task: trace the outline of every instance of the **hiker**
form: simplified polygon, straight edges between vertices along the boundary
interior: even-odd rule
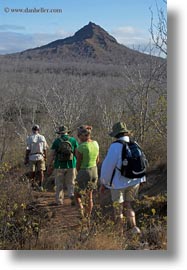
[[[30,170],[31,168],[30,177],[33,181],[32,186],[37,186],[42,192],[43,188],[44,176],[44,172],[46,169],[45,162],[46,164],[46,157],[47,143],[45,138],[43,135],[39,134],[39,129],[40,131],[39,125],[34,125],[32,128],[32,135],[28,136],[26,144],[27,144],[25,157],[25,162],[24,160],[25,165],[30,164]],[[39,186],[36,182],[36,171],[38,171],[39,177]]]
[[[121,174],[120,168],[122,167],[122,155],[123,143],[127,144],[130,143],[130,136],[131,132],[127,129],[126,124],[121,122],[117,122],[117,123],[113,125],[112,132],[108,134],[116,139],[110,146],[101,168],[101,174],[100,179],[101,185],[100,190],[102,195],[106,187],[110,189],[112,202],[113,202],[114,214],[115,220],[117,224],[123,224],[123,215],[124,213],[132,233],[141,233],[140,229],[137,227],[135,213],[132,207],[132,202],[134,201],[138,194],[140,183],[146,181],[145,173],[143,172],[138,176],[131,176],[130,173],[128,177]]]
[[[69,136],[70,130],[65,126],[61,126],[56,133],[60,135],[59,137],[55,139],[53,143],[52,142],[51,153],[48,168],[48,174],[52,173],[53,169],[55,169],[55,174],[56,196],[56,204],[59,205],[63,205],[64,199],[64,192],[65,186],[67,187],[68,195],[71,200],[71,206],[75,205],[74,194],[74,188],[76,173],[76,163],[75,150],[78,146],[78,144],[77,140],[73,137]]]
[[[97,188],[98,173],[97,166],[99,159],[99,146],[97,141],[91,139],[91,134],[92,126],[83,125],[77,128],[77,135],[80,141],[80,144],[76,151],[77,160],[77,164],[76,168],[78,173],[76,178],[77,182],[78,189],[75,195],[79,206],[80,207],[81,217],[86,217],[90,218],[93,206],[93,190]],[[85,202],[83,202],[83,196],[85,196]]]

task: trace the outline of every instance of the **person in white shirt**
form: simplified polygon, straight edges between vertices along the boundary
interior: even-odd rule
[[[34,125],[32,128],[32,133],[29,137],[28,135],[26,143],[27,144],[25,158],[25,165],[28,164],[30,165],[30,171],[31,169],[30,176],[31,180],[32,178],[33,183],[35,183],[36,171],[37,170],[39,174],[39,186],[40,190],[43,190],[44,174],[45,169],[46,171],[45,161],[46,163],[46,157],[47,143],[45,138],[43,135],[39,134],[39,129],[40,129],[38,125]]]
[[[104,192],[105,187],[110,189],[111,193],[111,197],[113,202],[114,210],[115,220],[121,224],[123,223],[123,215],[124,213],[130,226],[130,227],[134,233],[141,233],[140,229],[136,225],[136,220],[135,213],[130,202],[134,201],[138,194],[139,187],[141,182],[146,182],[146,176],[131,179],[124,176],[121,173],[117,168],[121,168],[122,162],[122,149],[123,145],[120,143],[112,143],[109,148],[106,156],[102,164],[101,171],[100,181],[101,185],[100,192]],[[130,140],[130,132],[127,128],[125,123],[119,122],[113,125],[112,131],[109,135],[117,140],[122,140],[128,143]],[[117,203],[118,207],[115,207]]]

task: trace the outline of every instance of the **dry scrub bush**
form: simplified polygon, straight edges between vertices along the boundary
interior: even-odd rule
[[[125,218],[124,221],[124,228],[123,233],[119,230],[119,226],[115,224],[112,216],[111,207],[110,205],[103,209],[97,201],[95,204],[92,215],[89,228],[86,225],[88,220],[82,220],[79,225],[75,228],[64,229],[60,228],[57,230],[50,230],[49,227],[42,231],[40,235],[36,249],[61,250],[167,250],[167,225],[165,204],[167,199],[163,196],[158,196],[153,198],[146,197],[141,201],[137,200],[134,204],[134,207],[137,214],[137,224],[143,233],[140,235],[132,235],[126,229]]]
[[[30,216],[27,210],[27,206],[31,199],[31,194],[28,187],[28,183],[25,181],[26,179],[21,178],[19,173],[15,169],[13,172],[7,163],[5,164],[1,164],[0,169],[0,225],[0,249],[22,249],[29,248],[33,240],[36,241],[39,229],[39,222],[37,217]]]

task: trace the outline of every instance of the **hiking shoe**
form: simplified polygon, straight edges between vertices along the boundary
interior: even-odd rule
[[[71,206],[75,206],[76,205],[75,201],[72,200],[71,202]]]
[[[63,205],[63,201],[61,200],[60,202],[60,199],[57,203],[57,205]]]
[[[135,234],[141,234],[141,230],[136,226],[133,227],[133,228],[129,230],[130,233]]]
[[[43,186],[39,186],[39,191],[43,192],[44,190]]]

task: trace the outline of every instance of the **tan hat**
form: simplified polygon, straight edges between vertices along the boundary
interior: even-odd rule
[[[114,124],[112,128],[112,132],[111,132],[108,134],[112,137],[116,137],[118,134],[123,133],[127,133],[131,132],[131,131],[127,129],[126,124],[122,122],[118,122]]]
[[[60,126],[56,132],[58,134],[62,134],[69,133],[72,131],[70,130],[69,129],[67,126],[61,126],[61,128]]]

